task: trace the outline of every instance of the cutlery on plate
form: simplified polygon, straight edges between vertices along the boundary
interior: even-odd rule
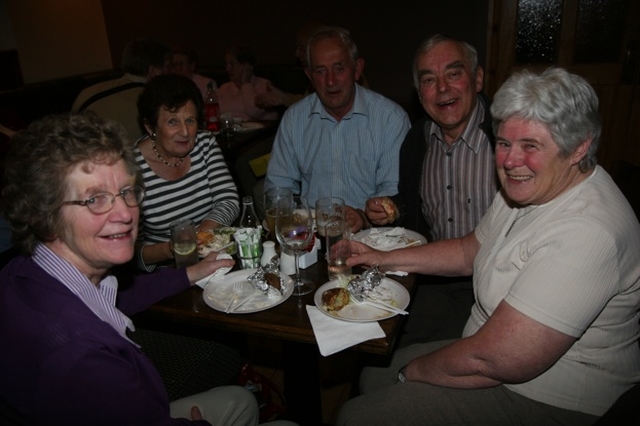
[[[257,294],[258,294],[258,292],[254,292],[243,300],[233,308],[231,312],[234,312],[239,308],[245,304]]]
[[[229,299],[229,301],[226,307],[225,312],[225,313],[229,313],[232,305],[238,294],[238,293],[241,289],[242,285],[242,281],[240,281],[234,283],[232,293]]]
[[[372,299],[368,299],[368,301],[377,305],[381,305],[392,311],[402,315],[408,315],[408,311],[403,310],[393,306],[390,304],[386,302],[378,300]]]
[[[359,300],[351,294],[350,299],[356,304],[362,304],[374,307],[394,313],[407,316],[408,312],[394,307],[390,305],[383,302],[378,301],[374,301],[367,299]]]
[[[235,244],[235,241],[232,241],[224,245],[218,249],[218,252],[222,252],[229,248]]]
[[[415,245],[421,244],[421,241],[419,240],[415,240],[405,245],[403,248],[409,247]]]

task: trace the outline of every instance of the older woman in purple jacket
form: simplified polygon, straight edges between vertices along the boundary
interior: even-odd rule
[[[127,262],[132,258],[138,227],[139,205],[144,195],[143,184],[120,125],[103,121],[91,113],[46,117],[14,137],[6,168],[6,185],[4,191],[5,213],[12,226],[14,244],[24,255],[13,259],[0,273],[0,410],[20,424],[111,425],[146,425],[213,424],[254,425],[259,421],[256,400],[246,389],[236,386],[220,387],[196,396],[189,414],[191,419],[173,418],[167,394],[158,372],[136,344],[129,340],[125,331],[134,327],[128,316],[140,311],[163,298],[183,290],[223,266],[231,266],[231,260],[215,260],[216,253],[187,269],[166,269],[156,274],[138,276],[127,291],[118,292],[118,280],[109,272],[112,266]]]

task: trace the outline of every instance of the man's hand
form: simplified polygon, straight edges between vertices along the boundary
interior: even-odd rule
[[[393,202],[389,197],[375,197],[367,200],[365,210],[366,216],[370,222],[378,226],[386,225],[392,222],[389,217],[389,213],[393,212],[393,219],[397,218],[397,208]],[[387,207],[385,210],[385,203]]]
[[[351,232],[357,232],[361,229],[371,227],[363,211],[359,209],[355,209],[352,207],[347,205],[345,206],[346,214],[346,220],[350,228]]]

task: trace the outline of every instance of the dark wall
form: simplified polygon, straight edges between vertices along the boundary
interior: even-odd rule
[[[439,32],[461,38],[474,44],[477,48],[481,64],[485,63],[489,0],[406,0],[394,1],[332,0],[328,1],[284,0],[240,0],[236,1],[202,0],[102,0],[104,15],[114,65],[118,66],[123,47],[130,40],[137,37],[150,37],[169,43],[182,43],[195,48],[200,54],[202,68],[221,68],[224,49],[230,44],[239,43],[253,45],[260,63],[294,63],[295,40],[298,29],[303,23],[313,20],[344,27],[351,31],[365,61],[365,72],[372,88],[404,105],[411,104],[414,99],[411,72],[413,54],[419,43],[430,35]]]

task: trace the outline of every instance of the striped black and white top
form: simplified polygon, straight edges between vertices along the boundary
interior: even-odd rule
[[[136,161],[142,172],[145,185],[145,197],[141,205],[140,229],[138,240],[147,243],[167,242],[170,238],[169,225],[176,220],[185,218],[190,219],[199,224],[204,220],[212,220],[224,225],[231,225],[239,214],[239,200],[236,185],[228,169],[221,151],[212,133],[208,131],[199,131],[196,137],[196,143],[190,154],[190,169],[185,176],[177,180],[167,181],[154,173],[137,146],[135,147]]]

